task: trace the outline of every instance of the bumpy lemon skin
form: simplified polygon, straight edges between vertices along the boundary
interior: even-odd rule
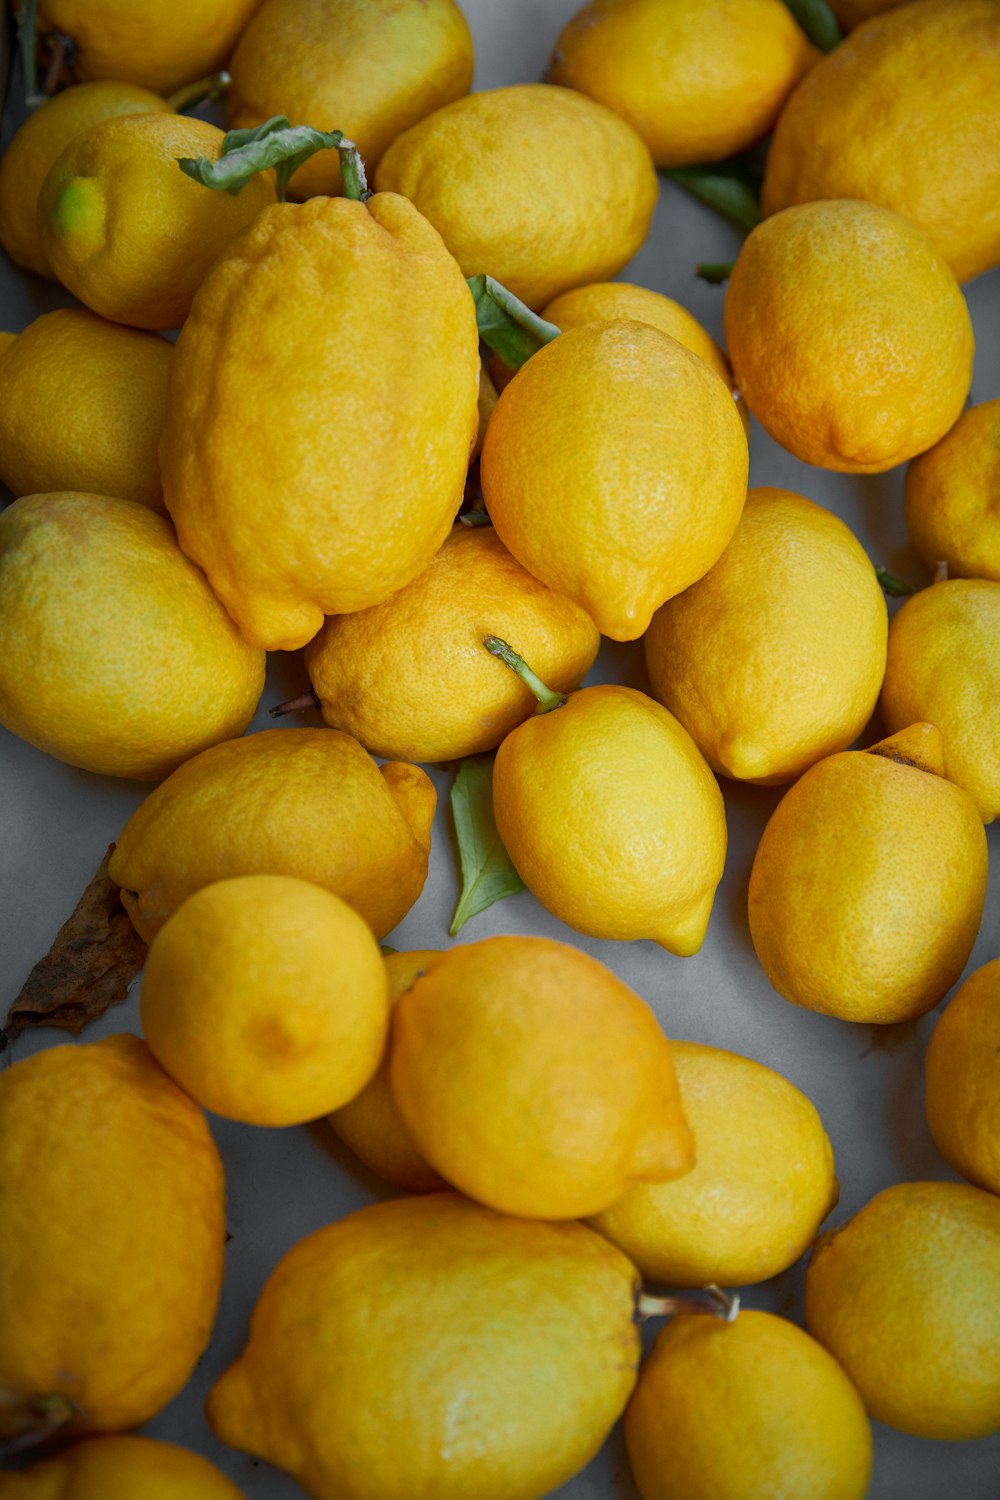
[[[944,561],[951,577],[982,578],[1000,582],[1000,398],[967,409],[938,444],[912,460],[905,475],[904,511],[907,528],[914,546],[932,569]]]
[[[133,1434],[89,1438],[54,1456],[35,1463],[20,1473],[0,1474],[0,1500],[137,1500],[179,1500],[244,1500],[244,1492],[203,1456],[168,1442]]]
[[[416,1494],[447,1500],[535,1500],[560,1486],[592,1458],[623,1408],[635,1381],[641,1346],[634,1318],[637,1275],[628,1261],[581,1224],[545,1224],[500,1215],[451,1193],[390,1201],[362,1209],[298,1242],[271,1275],[253,1312],[247,1348],[209,1393],[208,1422],[223,1440],[286,1468],[316,1500],[412,1500]]]
[[[954,1169],[975,1185],[1000,1196],[1000,959],[994,959],[969,975],[939,1016],[928,1045],[925,1064],[925,1105],[929,1128],[939,1151]]]
[[[32,1401],[52,1395],[67,1397],[76,1410],[69,1432],[116,1431],[146,1422],[182,1389],[209,1339],[221,1286],[226,1225],[223,1167],[202,1112],[158,1065],[144,1042],[132,1035],[114,1035],[97,1043],[52,1047],[16,1064],[0,1076],[0,1238],[4,1246],[4,1273],[0,1281],[0,1434],[16,1438],[39,1422]]]
[[[178,341],[160,452],[165,501],[185,551],[197,561],[248,639],[269,649],[297,649],[317,634],[325,616],[376,606],[418,575],[442,545],[458,512],[477,426],[479,354],[474,302],[458,267],[433,228],[407,201],[393,194],[376,194],[364,204],[337,197],[275,206],[215,262]]]

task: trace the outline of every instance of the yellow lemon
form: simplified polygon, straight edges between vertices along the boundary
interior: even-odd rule
[[[0,336],[0,479],[17,495],[75,490],[136,500],[162,511],[161,484],[157,451],[174,348],[160,336],[110,323],[83,309],[61,309],[41,316],[15,337]]]
[[[395,926],[418,897],[426,877],[431,825],[436,798],[433,785],[420,768],[396,762],[379,767],[352,737],[329,729],[287,729],[266,731],[218,745],[190,759],[149,795],[125,825],[108,869],[112,880],[122,887],[122,899],[137,931],[148,942],[186,897],[212,882],[247,874],[282,874],[306,879],[329,890],[352,906],[380,938]]]
[[[213,883],[195,892],[174,912],[152,941],[140,991],[142,1023],[146,1041],[164,1069],[206,1110],[249,1124],[278,1126],[307,1123],[354,1097],[374,1074],[385,1044],[388,1017],[387,980],[378,946],[367,924],[345,902],[319,886],[283,875],[250,875]]]
[[[875,705],[884,675],[888,621],[884,597],[870,561],[850,529],[831,512],[790,491],[764,487],[749,490],[741,521],[721,557],[705,576],[659,608],[643,640],[653,695],[679,719],[716,772],[765,785],[791,780],[818,759],[847,747],[863,729]]]
[[[972,796],[985,823],[1000,815],[1000,582],[978,579],[958,579],[939,582],[907,599],[890,626],[886,671],[881,700],[882,715],[890,732],[920,717],[937,724],[943,736],[945,773]]]
[[[808,1327],[848,1372],[872,1417],[915,1436],[948,1440],[983,1437],[1000,1427],[1000,1364],[995,1356],[1000,1338],[1000,1199],[977,1188],[950,1182],[906,1182],[882,1190],[844,1226],[824,1234],[817,1243],[807,1274],[805,1310]]]
[[[679,956],[694,954],[703,942],[725,859],[727,837],[724,804],[716,779],[686,730],[666,709],[642,693],[619,685],[600,685],[574,692],[563,706],[529,720],[508,735],[498,750],[492,779],[497,829],[521,879],[549,911],[572,927],[593,936],[621,940],[649,938]]]
[[[728,1324],[706,1316],[677,1316],[662,1330],[644,1367],[626,1413],[625,1434],[629,1460],[642,1500],[770,1500],[865,1500],[872,1468],[872,1432],[858,1393],[839,1365],[815,1340],[791,1322],[765,1312],[745,1310]]]
[[[305,124],[325,130],[340,130],[356,144],[370,178],[387,147],[402,132],[433,111],[470,91],[474,61],[470,28],[455,0],[265,0],[244,30],[228,67],[233,79],[226,96],[226,116],[232,129],[254,127],[276,114],[288,117],[292,125]],[[289,194],[296,199],[342,189],[337,151],[328,150],[311,157],[295,174]]]
[[[50,1423],[75,1432],[114,1431],[144,1423],[179,1392],[209,1340],[222,1280],[225,1232],[225,1195],[222,1165],[202,1111],[161,1069],[144,1043],[134,1036],[115,1035],[96,1043],[48,1048],[0,1074],[0,1235],[4,1248],[4,1273],[0,1281],[0,1438],[27,1438]]]
[[[659,168],[720,160],[743,151],[769,132],[791,90],[817,56],[782,0],[730,0],[721,7],[716,0],[589,0],[561,30],[547,73],[552,83],[567,85],[611,107],[639,132]]]
[[[511,673],[502,673],[483,647],[483,636],[496,633],[513,644],[558,692],[576,688],[597,657],[599,631],[583,609],[541,584],[513,558],[492,529],[457,526],[426,570],[383,604],[353,614],[330,617],[305,650],[306,665],[326,723],[351,733],[375,755],[425,762],[448,761],[495,748],[507,732],[535,712],[534,695]]]
[[[138,114],[103,120],[72,139],[49,170],[38,195],[38,224],[42,247],[56,276],[85,305],[113,321],[148,329],[170,329],[181,326],[208,268],[232,238],[250,225],[262,208],[275,202],[275,191],[269,176],[256,175],[237,197],[206,189],[180,172],[178,158],[219,157],[225,134],[206,121],[173,114]]]
[[[22,497],[0,514],[0,614],[5,647],[0,665],[0,721],[21,738],[61,760],[92,772],[159,781],[190,756],[246,730],[264,683],[264,653],[246,643],[196,567],[180,552],[168,520],[136,501],[70,492]]]
[[[766,826],[755,856],[749,884],[749,923],[756,952],[775,990],[793,1003],[850,1021],[889,1023],[912,1019],[931,1009],[959,977],[969,957],[981,919],[986,892],[987,854],[985,835],[972,797],[946,778],[941,735],[931,724],[916,725],[864,751],[843,752],[816,763],[785,794]]]
[[[37,221],[38,196],[44,179],[64,148],[83,131],[109,117],[137,113],[170,113],[172,108],[165,99],[139,86],[114,79],[74,85],[48,99],[19,127],[0,160],[0,244],[14,262],[44,276],[55,277],[41,244]]]
[[[779,119],[766,160],[761,202],[766,214],[818,199],[864,199],[895,211],[923,231],[963,283],[1000,260],[1000,98],[995,83],[1000,56],[1000,12],[994,0],[914,0],[867,21],[823,59],[798,86]]]
[[[182,1494],[185,1500],[244,1500],[243,1492],[215,1466],[202,1456],[171,1443],[136,1435],[118,1435],[88,1439],[54,1456],[38,1462],[19,1474],[0,1474],[0,1500],[137,1500],[177,1500]]]
[[[709,365],[660,330],[636,321],[621,320],[572,328],[531,357],[501,394],[487,430],[481,461],[482,492],[502,542],[531,573],[587,610],[602,633],[620,641],[640,637],[658,606],[702,576],[716,561],[735,530],[745,500],[748,459],[746,437],[730,391]]]
[[[390,1039],[376,1073],[356,1097],[329,1115],[329,1123],[338,1136],[371,1171],[410,1193],[437,1191],[447,1187],[445,1181],[426,1161],[400,1115],[392,1094],[389,1075]],[[392,1007],[423,972],[429,961],[438,956],[438,950],[387,953],[384,960],[389,987],[389,1002]]]
[[[671,1049],[684,1108],[695,1138],[698,1157],[692,1170],[677,1182],[636,1185],[590,1223],[628,1256],[647,1280],[679,1286],[746,1285],[766,1280],[792,1265],[811,1244],[823,1219],[837,1202],[839,1192],[831,1146],[816,1109],[804,1094],[778,1073],[744,1056],[694,1042],[672,1041]]]
[[[460,504],[477,423],[478,339],[474,304],[459,269],[428,222],[405,199],[379,193],[365,203],[327,198],[276,206],[215,263],[178,343],[161,446],[164,494],[183,548],[199,563],[247,637],[269,649],[297,649],[317,633],[325,616],[376,606],[416,577],[443,544]]]
[[[745,240],[729,280],[725,304],[726,339],[736,381],[749,407],[773,438],[802,461],[838,471],[878,474],[933,446],[957,420],[967,395],[972,373],[973,333],[965,299],[947,263],[920,230],[887,209],[869,203],[840,199],[790,207],[759,224]]]
[[[436,226],[467,277],[486,272],[536,310],[569,287],[613,276],[623,268],[645,239],[658,194],[658,180],[647,149],[634,129],[610,110],[576,92],[546,84],[519,84],[472,94],[442,107],[396,138],[383,157],[374,178],[379,189],[403,193]]]
[[[208,1399],[208,1420],[221,1439],[284,1467],[317,1500],[485,1500],[541,1500],[595,1455],[633,1389],[641,1349],[635,1316],[637,1277],[629,1262],[593,1232],[576,1223],[552,1224],[501,1216],[452,1193],[389,1201],[360,1210],[300,1241],[274,1270],[253,1312],[247,1348],[215,1385]]]
[[[1000,583],[1000,398],[969,408],[935,446],[909,463],[905,481],[905,521],[913,544],[931,568],[941,561],[947,563],[950,576],[987,578]]]
[[[965,980],[938,1019],[927,1048],[925,1101],[928,1122],[936,1145],[951,1166],[976,1185],[1000,1195],[1000,958],[981,966]]]
[[[662,1181],[682,1174],[692,1166],[692,1140],[682,1112],[669,1045],[651,1009],[605,967],[582,952],[543,938],[498,937],[453,949],[428,962],[425,971],[399,999],[393,1016],[390,1079],[396,1105],[422,1153],[446,1180],[489,1207],[534,1218],[575,1218],[607,1208],[634,1180]]]
[[[38,29],[42,35],[55,31],[71,38],[74,75],[79,79],[125,79],[165,93],[214,71],[222,65],[260,0],[147,0],[139,7],[131,0],[40,0],[37,7]]]

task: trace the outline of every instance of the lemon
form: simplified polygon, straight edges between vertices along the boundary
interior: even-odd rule
[[[39,32],[55,31],[70,37],[73,43],[74,71],[77,79],[125,79],[165,93],[212,72],[225,62],[235,42],[260,0],[144,0],[140,8],[131,0],[39,0],[37,10]]]
[[[571,328],[531,357],[501,394],[488,427],[480,464],[485,502],[501,540],[528,571],[587,610],[602,633],[620,641],[640,637],[659,605],[698,579],[715,563],[736,527],[746,497],[747,441],[730,391],[709,365],[660,330],[636,321],[620,320]]]
[[[946,435],[934,447],[910,461],[905,480],[905,521],[913,544],[931,568],[943,560],[951,576],[987,578],[1000,583],[1000,397],[964,411]]]
[[[45,177],[65,147],[87,128],[113,116],[137,113],[171,113],[171,105],[162,97],[137,85],[114,79],[74,85],[48,99],[20,126],[0,159],[0,244],[14,262],[44,276],[54,276],[41,244],[37,222],[38,195]]]
[[[229,66],[232,82],[226,96],[226,116],[232,129],[254,127],[276,114],[324,130],[340,130],[356,143],[370,178],[388,145],[401,133],[434,110],[469,92],[474,64],[472,37],[464,16],[454,0],[280,0],[265,0],[243,31]],[[337,152],[329,149],[310,158],[295,174],[290,191],[295,199],[342,190]]]
[[[1000,48],[1000,12],[993,0],[918,0],[895,7],[866,0],[841,18],[851,25],[860,12],[887,11],[860,26],[816,66],[799,85],[779,119],[767,157],[761,200],[765,214],[819,199],[864,199],[894,211],[923,231],[963,283],[1000,260],[1000,102],[994,82]]]
[[[571,90],[540,83],[516,85],[478,92],[443,106],[400,135],[385,152],[375,174],[376,186],[408,197],[436,228],[468,277],[486,271],[532,308],[538,308],[569,287],[611,277],[623,268],[644,241],[658,195],[658,183],[649,152],[633,128],[607,108]]]
[[[722,7],[714,0],[590,0],[563,26],[547,72],[552,83],[567,85],[609,106],[639,132],[659,168],[720,160],[743,151],[768,134],[789,93],[815,59],[815,53],[782,0],[731,0]]]
[[[590,1222],[633,1261],[645,1279],[677,1286],[746,1285],[766,1280],[793,1265],[813,1241],[820,1224],[839,1199],[832,1149],[818,1113],[807,1097],[776,1071],[731,1052],[693,1042],[673,1041],[671,1050],[685,1112],[695,1137],[698,1158],[690,1172],[676,1182],[634,1185],[614,1204]]]
[[[389,1063],[391,1043],[388,1039],[377,1071],[357,1096],[329,1115],[329,1123],[337,1135],[371,1171],[408,1192],[438,1191],[448,1186],[424,1158],[399,1114],[392,1093],[389,1078]],[[409,989],[439,950],[386,953],[384,960],[389,989],[390,1008]]]
[[[938,1018],[927,1049],[925,1098],[927,1118],[935,1144],[952,1167],[978,1186],[1000,1195],[1000,985],[1000,958],[981,966],[967,978]]]
[[[474,302],[457,266],[430,225],[403,198],[379,193],[365,203],[329,198],[276,206],[214,264],[178,343],[161,448],[165,500],[183,548],[200,565],[249,640],[271,649],[297,649],[317,633],[325,616],[375,606],[416,577],[444,542],[460,504],[477,423],[478,341]]]
[[[231,1119],[258,1125],[293,1125],[313,1120],[353,1098],[375,1073],[385,1043],[388,1017],[387,980],[377,943],[364,921],[345,902],[319,886],[283,875],[250,875],[213,883],[195,892],[175,911],[153,940],[142,981],[141,1011],[144,1036],[160,1064],[204,1108]]]
[[[110,320],[148,329],[173,329],[185,322],[194,294],[213,261],[232,238],[250,225],[262,208],[275,202],[275,191],[269,176],[254,176],[238,197],[205,189],[179,171],[177,159],[205,156],[214,161],[221,153],[224,133],[208,122],[174,114],[142,114],[106,119],[73,138],[56,160],[42,183],[38,203],[38,226],[43,250],[57,278],[88,307]]]
[[[889,632],[888,655],[880,706],[888,729],[892,731],[911,718],[927,718],[939,726],[944,740],[944,759],[947,775],[972,796],[985,823],[1000,813],[1000,582],[986,579],[954,579],[937,583],[912,596],[895,615]]]
[[[500,672],[481,644],[486,634],[499,634],[513,643],[558,692],[576,688],[597,657],[598,629],[582,609],[537,581],[513,558],[492,529],[457,526],[424,572],[385,602],[368,610],[329,618],[305,650],[306,665],[326,723],[351,733],[374,754],[423,762],[447,761],[493,749],[507,733],[536,710],[534,695],[513,674]]]
[[[725,859],[727,836],[723,799],[713,774],[685,729],[666,709],[636,689],[602,684],[573,693],[563,706],[525,722],[503,740],[494,764],[493,793],[497,828],[520,878],[549,911],[572,927],[593,936],[621,940],[649,938],[679,956],[694,954],[703,942]]]
[[[864,1500],[872,1468],[872,1433],[861,1400],[846,1374],[818,1343],[793,1323],[765,1312],[744,1310],[730,1324],[705,1316],[676,1316],[659,1335],[626,1411],[625,1434],[629,1459],[642,1500],[770,1500]]]
[[[215,1385],[208,1399],[208,1420],[220,1438],[286,1468],[316,1500],[487,1500],[537,1500],[564,1482],[596,1453],[632,1391],[641,1347],[635,1320],[635,1268],[601,1238],[577,1223],[550,1224],[499,1215],[450,1193],[391,1201],[362,1209],[304,1239],[289,1252],[266,1283],[253,1314],[247,1348]]]
[[[492,1208],[536,1218],[575,1218],[607,1208],[635,1180],[661,1181],[683,1174],[692,1164],[691,1137],[681,1109],[668,1043],[648,1006],[605,967],[583,953],[548,939],[506,936],[459,947],[428,962],[425,971],[398,1000],[393,1018],[389,1080],[398,1110],[425,1157],[448,1182]]]
[[[873,1418],[914,1436],[950,1440],[982,1437],[1000,1428],[1000,1368],[996,1356],[1000,1332],[1000,1199],[975,1187],[948,1182],[906,1182],[884,1189],[845,1225],[820,1237],[806,1277],[806,1318],[809,1329],[846,1369]]]
[[[886,1023],[913,1019],[935,1006],[961,974],[976,938],[986,893],[987,848],[975,802],[945,775],[941,735],[931,724],[914,725],[865,751],[842,752],[816,763],[787,791],[766,826],[754,859],[749,888],[749,924],[756,952],[775,990],[793,1003],[847,1020]]]
[[[973,335],[966,302],[948,264],[917,227],[879,205],[842,198],[790,207],[759,224],[744,242],[728,283],[724,318],[727,345],[736,381],[750,409],[774,439],[802,461],[851,473],[881,473],[930,447],[947,432],[961,412],[972,379]]]
[[[0,479],[17,495],[72,490],[122,497],[162,510],[161,485],[157,453],[173,350],[171,343],[161,337],[107,322],[83,309],[63,309],[44,314],[0,348]]]
[[[831,512],[790,491],[764,487],[749,490],[740,522],[723,554],[705,576],[659,608],[643,640],[653,695],[679,719],[716,772],[766,785],[791,780],[823,756],[845,749],[866,725],[877,700],[884,673],[888,622],[884,598],[871,563],[850,529]]]
[[[396,762],[378,767],[352,737],[329,729],[268,730],[218,745],[190,759],[146,798],[124,827],[108,868],[112,880],[122,887],[122,900],[138,933],[149,942],[183,900],[207,884],[244,874],[281,874],[306,879],[331,891],[352,906],[380,938],[396,925],[417,898],[425,880],[436,792],[420,768]]]
[[[0,609],[5,647],[0,665],[0,722],[23,739],[69,764],[109,775],[159,781],[190,756],[244,731],[256,707],[264,682],[264,653],[246,643],[196,567],[180,552],[168,520],[135,501],[70,492],[22,497],[0,514]]]
[[[0,1438],[28,1437],[44,1421],[39,1411],[64,1406],[68,1430],[81,1433],[119,1430],[141,1424],[160,1410],[184,1385],[209,1339],[222,1280],[225,1231],[225,1196],[222,1165],[202,1111],[166,1076],[142,1040],[118,1034],[96,1043],[48,1048],[0,1074],[0,1234],[4,1247],[4,1273],[0,1281]]]
[[[187,1500],[243,1500],[243,1493],[213,1464],[198,1454],[170,1443],[138,1435],[119,1435],[87,1439],[52,1457],[41,1460],[19,1474],[0,1474],[0,1500],[137,1500],[176,1500],[180,1494]]]

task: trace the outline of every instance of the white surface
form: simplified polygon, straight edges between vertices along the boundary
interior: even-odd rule
[[[746,887],[757,839],[781,792],[725,784],[731,848],[705,945],[696,957],[678,960],[650,943],[618,944],[582,938],[551,919],[526,892],[471,920],[460,939],[469,942],[499,932],[545,933],[577,944],[610,966],[654,1007],[668,1035],[726,1046],[774,1067],[805,1091],[818,1108],[834,1145],[842,1199],[829,1222],[841,1222],[892,1181],[952,1176],[930,1141],[923,1113],[923,1053],[934,1016],[897,1028],[854,1027],[796,1009],[774,994],[754,956],[746,921]],[[211,1383],[241,1347],[251,1306],[266,1275],[283,1253],[305,1233],[391,1191],[353,1163],[324,1126],[278,1131],[213,1122],[227,1168],[230,1197],[228,1267],[219,1319],[211,1344],[188,1388],[145,1430],[183,1442],[213,1458],[255,1500],[293,1500],[303,1493],[288,1477],[216,1442],[204,1422],[201,1405]],[[104,853],[148,789],[71,770],[0,730],[0,945],[4,1012],[34,961],[44,952]],[[901,509],[901,471],[869,479],[838,476],[802,465],[772,443],[755,423],[751,435],[751,482],[783,485],[835,510],[853,527],[871,557],[919,586],[930,580],[907,544]],[[665,181],[650,238],[622,276],[676,297],[721,340],[722,291],[694,279],[695,262],[734,259],[740,235]],[[934,1500],[948,1492],[970,1500],[997,1500],[1000,1491],[1000,1436],[964,1445],[915,1440],[876,1426],[875,1500]],[[576,10],[578,0],[465,0],[477,47],[476,88],[538,79],[561,24]],[[433,769],[440,800],[427,887],[416,906],[388,941],[396,947],[444,947],[456,892],[455,865],[445,813],[450,775]],[[979,344],[972,397],[977,402],[1000,395],[1000,272],[994,271],[966,288]],[[569,1500],[624,1500],[635,1495],[618,1429],[592,1465],[558,1492]],[[19,330],[41,311],[72,301],[61,290],[2,263],[0,269],[1,327]],[[801,1319],[802,1264],[773,1282],[746,1292],[745,1303]],[[997,892],[1000,833],[994,825],[988,834],[994,868],[986,915],[968,971],[1000,954]],[[266,707],[303,690],[307,683],[298,657],[274,657],[255,729],[267,726]],[[641,646],[607,644],[590,681],[613,679],[644,687]],[[136,993],[89,1029],[86,1040],[138,1026]],[[15,1059],[67,1039],[58,1031],[23,1035],[12,1049]]]

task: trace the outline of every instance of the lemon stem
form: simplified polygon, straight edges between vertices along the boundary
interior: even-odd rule
[[[547,687],[528,666],[522,657],[517,653],[503,640],[495,636],[490,635],[483,638],[483,643],[487,650],[497,657],[522,680],[534,695],[539,703],[535,713],[545,713],[562,706],[566,701],[566,696]]]
[[[56,1433],[71,1423],[77,1414],[77,1408],[68,1397],[59,1392],[33,1398],[28,1403],[28,1410],[35,1419],[34,1423],[17,1436],[0,1442],[0,1457],[7,1458],[27,1451],[46,1442]]]
[[[358,149],[354,142],[344,138],[337,146],[345,198],[364,203],[371,195],[367,182],[364,165]]]
[[[653,1317],[669,1317],[691,1314],[712,1315],[728,1323],[735,1321],[740,1309],[740,1297],[738,1292],[728,1292],[715,1285],[710,1285],[699,1292],[676,1296],[660,1296],[640,1291],[636,1299],[636,1320],[641,1322]]]
[[[273,707],[268,710],[270,717],[275,718],[288,713],[295,712],[311,708],[318,709],[320,705],[320,699],[311,689],[306,693]]]
[[[182,113],[206,101],[213,101],[222,97],[231,83],[231,76],[227,71],[223,70],[187,85],[168,97],[167,102],[176,113]]]

